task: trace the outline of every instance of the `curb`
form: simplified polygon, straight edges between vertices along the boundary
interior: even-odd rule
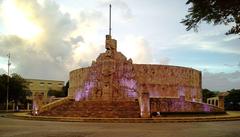
[[[168,123],[187,122],[205,122],[224,121],[240,121],[240,115],[234,116],[229,116],[231,115],[225,116],[215,116],[195,117],[169,117],[149,118],[92,118],[72,117],[57,117],[39,116],[35,116],[29,115],[26,113],[15,113],[11,115],[7,115],[7,117],[12,118],[27,120],[49,121],[69,122],[81,122],[100,123]]]

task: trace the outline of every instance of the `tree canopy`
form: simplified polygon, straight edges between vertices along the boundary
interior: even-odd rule
[[[66,85],[63,87],[61,91],[51,90],[48,91],[48,96],[62,97],[66,97],[68,95],[69,81],[67,81]]]
[[[207,89],[202,89],[202,94],[203,102],[207,103],[207,98],[209,98],[213,97],[217,95],[217,92],[214,92]]]
[[[8,76],[9,78],[9,99],[8,97],[9,101],[14,101],[16,103],[26,103],[27,99],[25,97],[30,95],[30,91],[27,88],[25,79],[24,79],[19,75],[15,73],[10,77],[9,76],[4,74],[2,75],[0,75],[0,103],[5,103],[6,101],[6,90],[8,82],[7,81]]]
[[[229,92],[229,95],[225,97],[225,108],[228,110],[240,110],[240,89],[231,89],[233,90],[227,92]]]
[[[58,91],[56,90],[49,90],[48,92],[48,96],[62,97],[65,97],[65,92],[64,94],[63,90]]]
[[[67,96],[68,96],[69,83],[69,81],[67,81],[66,85],[63,87],[64,95]]]
[[[231,34],[235,34],[240,35],[240,0],[189,0],[185,3],[188,5],[192,5],[191,6],[188,10],[188,14],[184,17],[186,18],[181,21],[186,27],[187,32],[188,31],[192,29],[196,31],[198,30],[198,26],[201,22],[212,23],[216,25],[222,24],[227,25],[231,24],[231,29],[227,32],[226,33],[227,35]]]

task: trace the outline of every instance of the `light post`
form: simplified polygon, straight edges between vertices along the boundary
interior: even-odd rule
[[[6,97],[7,95],[6,104],[6,110],[8,113],[8,103],[9,101],[8,100],[9,96],[8,98],[9,94],[9,69],[11,64],[10,61],[10,53],[6,56],[8,56],[8,71],[7,84],[7,93]]]

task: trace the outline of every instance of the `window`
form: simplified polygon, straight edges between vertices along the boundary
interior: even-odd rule
[[[214,105],[214,100],[212,100],[212,105]]]
[[[33,84],[33,82],[29,82],[29,85],[32,86]]]
[[[216,100],[216,106],[218,106],[218,100]]]
[[[62,83],[58,83],[58,86],[61,87],[64,85]]]
[[[48,83],[48,86],[51,87],[52,85],[52,83]]]
[[[43,86],[44,84],[44,82],[40,82],[40,86]]]

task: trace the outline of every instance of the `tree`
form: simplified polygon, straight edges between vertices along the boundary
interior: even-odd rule
[[[225,97],[225,108],[229,110],[240,110],[240,89],[232,89],[231,91],[227,91],[230,93]]]
[[[5,74],[1,75],[0,76],[0,103],[2,104],[6,103],[6,94],[7,80],[8,76]]]
[[[28,89],[26,85],[26,83],[27,83],[25,79],[24,79],[19,75],[15,73],[14,73],[10,79],[9,88],[9,98],[10,102],[12,99],[18,106],[18,103],[24,103],[24,105],[27,101],[26,96],[30,96],[31,92]]]
[[[68,96],[68,91],[69,85],[69,81],[68,80],[66,84],[63,88],[64,94],[66,96]]]
[[[64,85],[61,91],[53,90],[49,90],[48,92],[48,96],[62,97],[66,97],[68,95],[69,81],[68,81],[65,86]]]
[[[49,90],[48,92],[48,96],[62,97],[65,97],[65,95],[63,91],[63,90],[58,91],[56,90]]]
[[[6,96],[7,80],[8,76],[9,78],[9,93],[8,91],[9,96],[9,101],[14,101],[18,106],[18,103],[22,103],[24,104],[28,101],[25,97],[30,95],[30,91],[27,88],[25,79],[24,79],[19,75],[15,73],[11,75],[13,76],[11,77],[10,78],[9,76],[4,74],[2,75],[0,75],[0,102],[1,104],[5,104],[6,100]]]
[[[217,92],[214,92],[207,89],[202,89],[203,102],[207,103],[207,98],[215,97],[217,94]]]
[[[240,35],[240,0],[189,0],[185,3],[188,5],[192,5],[191,6],[188,10],[188,14],[184,17],[186,18],[181,21],[186,27],[187,32],[188,31],[192,29],[196,30],[197,31],[199,23],[204,22],[208,23],[212,23],[215,25],[223,24],[225,25],[229,25],[229,24],[233,25],[231,29],[227,32],[226,33],[227,35],[232,34],[236,34]]]

